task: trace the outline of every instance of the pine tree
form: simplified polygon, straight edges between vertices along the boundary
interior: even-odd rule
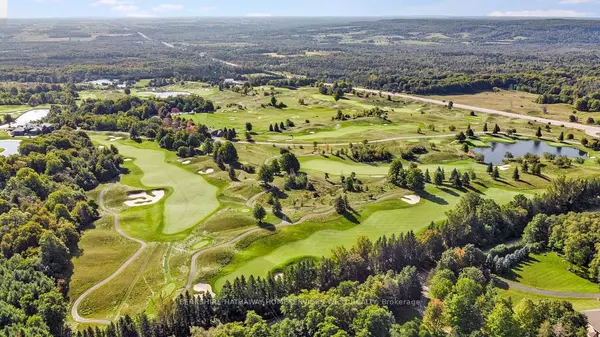
[[[462,148],[463,152],[468,153],[469,151],[469,147],[467,143],[464,143]]]
[[[271,123],[269,126],[269,131],[272,132],[274,131],[273,126]]]
[[[488,165],[486,172],[489,174],[492,174],[494,172],[494,168],[492,163],[490,162]]]
[[[541,138],[542,136],[541,126],[540,128],[539,126],[536,133],[536,137]]]
[[[431,182],[431,177],[428,169],[426,169],[424,179],[426,183],[431,183],[432,181]]]
[[[444,180],[442,174],[440,170],[439,170],[434,173],[434,184],[438,186],[442,185]]]
[[[493,174],[493,178],[496,179],[500,178],[500,175],[498,167],[496,167],[498,166],[494,167]]]
[[[488,132],[488,127],[487,123],[484,123],[483,132]]]
[[[558,138],[559,143],[560,142],[563,142],[564,140],[564,132],[561,132]]]
[[[513,173],[513,180],[518,181],[520,180],[520,176],[519,173],[518,168],[515,168],[515,169]]]
[[[470,186],[470,178],[468,173],[466,172],[462,175],[462,179],[461,179],[464,186]]]
[[[493,132],[493,134],[496,134],[500,132],[500,127],[496,124],[495,124]]]
[[[529,166],[527,161],[525,160],[524,160],[521,167],[523,172],[527,173],[529,170]]]
[[[274,132],[280,132],[280,129],[278,124],[276,122],[274,127],[274,129],[273,127]]]

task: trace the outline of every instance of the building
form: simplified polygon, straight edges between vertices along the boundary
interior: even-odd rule
[[[47,123],[35,124],[31,123],[27,123],[16,127],[9,132],[13,137],[26,136],[37,136],[42,134],[46,134],[54,131],[54,125]]]

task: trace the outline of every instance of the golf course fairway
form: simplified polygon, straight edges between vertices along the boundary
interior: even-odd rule
[[[126,157],[135,158],[134,163],[143,173],[140,182],[150,190],[165,188],[169,189],[163,208],[163,221],[162,233],[168,235],[179,233],[191,229],[218,209],[219,205],[217,198],[217,187],[213,186],[200,176],[172,164],[165,162],[165,151],[135,147],[117,142],[113,142],[121,154]],[[141,209],[146,207],[135,207]]]
[[[232,281],[237,277],[253,275],[257,277],[266,277],[272,269],[295,259],[306,257],[320,257],[329,255],[330,251],[337,246],[344,246],[348,248],[354,244],[358,236],[367,236],[370,240],[375,240],[384,235],[397,234],[410,231],[420,231],[433,221],[439,221],[446,218],[445,212],[453,208],[460,199],[461,195],[453,191],[433,187],[427,189],[431,200],[422,199],[419,204],[412,206],[398,200],[389,200],[367,206],[364,212],[372,212],[370,216],[359,224],[347,230],[323,230],[316,232],[304,239],[290,243],[278,248],[266,255],[245,262],[232,272],[216,280],[213,288],[220,290],[227,280]],[[490,188],[485,191],[485,198],[490,198],[501,204],[507,203],[520,193],[496,188]],[[252,250],[252,245],[261,244],[260,240],[247,247]]]

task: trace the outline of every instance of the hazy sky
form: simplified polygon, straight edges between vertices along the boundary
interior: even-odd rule
[[[213,0],[0,0],[0,8],[2,3],[8,1],[8,18],[19,18],[44,17],[168,17],[191,16],[530,16],[553,17],[600,17],[600,0],[386,0]]]

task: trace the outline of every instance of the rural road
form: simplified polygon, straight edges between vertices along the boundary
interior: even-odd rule
[[[113,215],[114,219],[114,224],[116,232],[126,239],[139,243],[141,246],[121,267],[106,279],[98,283],[86,291],[75,300],[71,309],[71,314],[74,320],[79,323],[103,324],[107,325],[111,324],[111,321],[102,319],[88,319],[79,315],[78,310],[79,306],[83,300],[93,292],[97,290],[111,281],[125,270],[133,261],[137,259],[146,247],[147,243],[141,240],[132,237],[128,235],[121,229],[118,214],[113,212],[106,207],[104,203],[104,198],[107,188],[105,188],[100,192],[99,203],[102,210],[107,213]]]
[[[570,122],[561,121],[513,113],[497,110],[454,103],[454,108],[455,108],[496,115],[500,115],[508,117],[528,120],[540,123],[549,124],[557,126],[564,126],[570,128],[582,130],[589,136],[597,137],[600,132],[600,127]],[[446,106],[447,102],[428,98],[409,95],[362,88],[354,88],[354,90],[376,94],[388,95],[401,98],[419,101],[427,103]]]
[[[506,284],[510,288],[523,291],[540,295],[547,296],[567,298],[583,298],[600,299],[600,293],[575,293],[565,292],[551,291],[543,290],[527,286],[520,284],[504,279],[494,278],[495,281],[501,284]]]

